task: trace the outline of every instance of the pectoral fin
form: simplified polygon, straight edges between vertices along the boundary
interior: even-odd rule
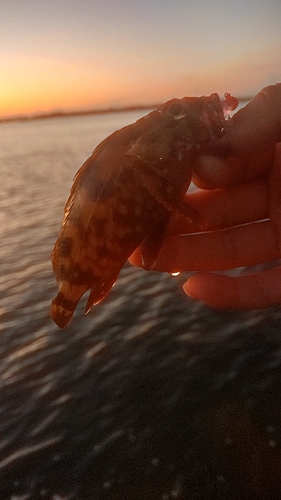
[[[161,225],[142,243],[140,248],[141,252],[142,263],[145,269],[149,269],[153,268],[153,266],[156,260],[162,246],[166,230],[170,217],[170,213],[168,213],[163,220],[162,218]]]
[[[200,225],[203,224],[204,225],[202,220],[198,212],[192,207],[183,201],[176,199],[166,191],[162,188],[161,184],[155,183],[155,178],[147,171],[139,169],[138,174],[144,185],[148,191],[155,199],[159,203],[165,207],[168,211],[173,212],[178,215],[186,218],[191,222],[198,221]]]

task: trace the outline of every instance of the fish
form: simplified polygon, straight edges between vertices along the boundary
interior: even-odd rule
[[[82,296],[90,289],[85,313],[104,299],[116,281],[124,264],[137,247],[141,247],[144,267],[150,268],[159,253],[170,215],[174,213],[191,221],[198,220],[198,213],[182,200],[192,180],[192,165],[195,158],[211,143],[224,135],[226,117],[238,106],[238,100],[229,94],[221,101],[218,94],[214,93],[209,96],[172,98],[134,123],[114,132],[100,143],[75,175],[72,188],[66,204],[62,226],[51,257],[54,272],[58,287],[58,292],[51,305],[51,317],[60,328],[65,328],[69,323]]]

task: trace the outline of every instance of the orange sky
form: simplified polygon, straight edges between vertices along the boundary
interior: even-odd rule
[[[11,0],[1,7],[0,34],[1,49],[0,102],[0,116],[35,113],[63,109],[74,109],[160,102],[175,96],[230,92],[235,95],[253,94],[264,86],[281,80],[281,36],[280,32],[281,0],[241,0],[234,2],[230,0],[189,1],[127,0],[85,0],[81,2],[70,0],[28,0],[21,2]]]

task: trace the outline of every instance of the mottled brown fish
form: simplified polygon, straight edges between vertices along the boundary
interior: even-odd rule
[[[136,248],[142,244],[143,260],[147,260],[146,249],[154,248],[155,258],[159,251],[169,215],[173,212],[193,220],[197,215],[193,209],[182,201],[191,181],[192,171],[192,161],[208,143],[224,134],[224,115],[237,107],[238,100],[227,93],[222,103],[216,93],[208,97],[172,99],[136,122],[115,132],[98,145],[91,156],[76,174],[71,192],[66,204],[64,221],[52,254],[53,269],[59,286],[58,294],[52,302],[51,313],[53,319],[61,329],[67,326],[81,297],[87,290],[91,289],[86,308],[87,313],[93,305],[103,300],[115,282],[123,265]]]

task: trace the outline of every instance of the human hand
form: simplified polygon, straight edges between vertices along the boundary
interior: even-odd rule
[[[200,157],[194,168],[193,182],[203,189],[186,195],[186,202],[196,209],[206,222],[207,231],[202,232],[197,223],[191,224],[182,217],[172,215],[163,246],[153,267],[154,269],[171,273],[183,271],[199,271],[184,284],[184,291],[194,298],[201,300],[214,307],[237,309],[261,308],[280,303],[281,299],[281,266],[245,275],[233,277],[211,272],[232,269],[242,266],[249,266],[271,261],[281,258],[281,144],[277,144],[281,139],[281,83],[264,89],[244,108],[229,121],[227,133],[221,141],[217,153]],[[131,263],[141,266],[141,255],[138,249],[130,259]]]

